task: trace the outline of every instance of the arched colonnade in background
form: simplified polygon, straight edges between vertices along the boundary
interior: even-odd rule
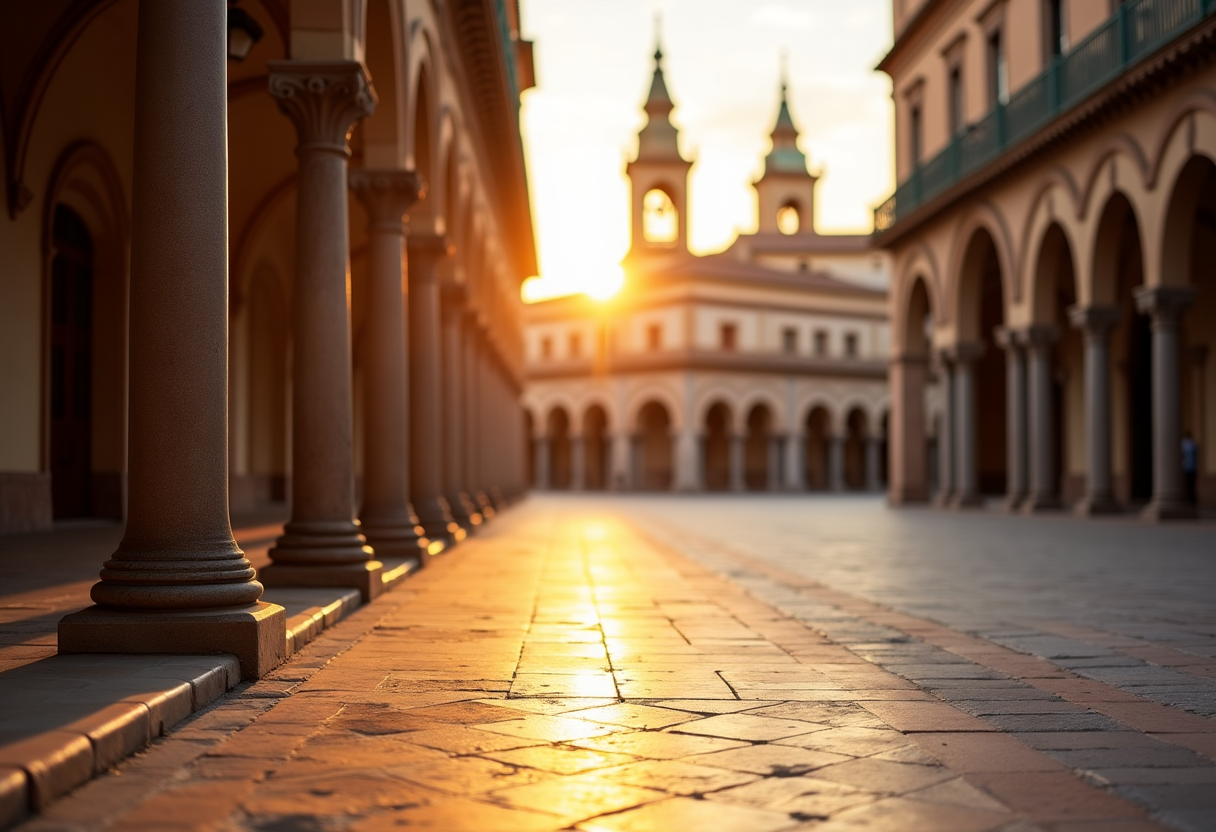
[[[892,301],[895,356],[892,365],[893,448],[890,499],[895,503],[931,500],[952,507],[978,506],[999,498],[1006,509],[1032,512],[1068,508],[1087,515],[1137,510],[1151,519],[1194,516],[1196,505],[1216,505],[1216,360],[1211,355],[1216,337],[1216,103],[1192,98],[1161,129],[1156,145],[1144,147],[1123,133],[1082,172],[1056,167],[1046,173],[1021,215],[1002,209],[1019,201],[994,199],[970,206],[934,246],[910,245],[898,266]],[[1197,494],[1188,494],[1181,447],[1185,436],[1198,443]],[[926,387],[937,382],[941,408],[926,406]]]
[[[691,425],[672,397],[661,391],[637,391],[623,421],[614,407],[599,398],[580,403],[570,399],[531,401],[525,409],[525,437],[530,449],[530,482],[539,490],[606,491],[763,492],[817,491],[822,492],[879,492],[886,488],[889,415],[885,402],[809,400],[796,409],[793,421],[775,401],[742,399],[726,392],[709,393],[694,410]]]

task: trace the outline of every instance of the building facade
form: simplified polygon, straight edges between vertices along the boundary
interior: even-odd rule
[[[405,0],[52,0],[5,6],[0,22],[6,208],[0,234],[0,532],[48,530],[54,521],[86,517],[125,519],[127,534],[92,595],[112,624],[82,619],[61,632],[60,649],[96,649],[97,638],[121,652],[144,611],[206,609],[254,635],[242,667],[265,667],[265,645],[282,644],[282,609],[257,602],[262,584],[352,586],[375,595],[380,556],[416,556],[439,541],[453,542],[523,491],[521,280],[536,270],[517,114],[519,90],[531,84],[531,45],[519,39],[515,4],[470,0],[437,4]],[[292,516],[258,579],[231,538],[229,515],[287,502]],[[168,613],[156,632],[193,639]]]
[[[1185,517],[1216,504],[1216,360],[1209,355],[1216,336],[1216,16],[1207,0],[996,0],[895,0],[895,43],[879,67],[893,78],[899,189],[876,213],[876,241],[892,253],[892,446],[890,499],[897,504],[935,498],[946,505],[973,506],[997,497],[1010,509],[1036,511],[1071,507],[1085,515],[1136,510],[1151,518]],[[945,408],[925,408],[925,386],[933,378],[940,380]],[[941,487],[931,487],[929,437],[937,435]]]
[[[869,250],[867,237],[818,235],[813,223],[815,177],[809,171],[783,90],[771,149],[756,187],[760,212],[758,233],[742,235],[723,253],[694,257],[687,248],[687,182],[691,164],[680,153],[659,51],[635,158],[630,162],[632,247],[625,261],[626,283],[618,297],[601,302],[582,295],[537,302],[526,307],[527,414],[533,481],[538,488],[644,490],[879,490],[885,477],[886,357],[889,350],[886,316],[887,257]]]

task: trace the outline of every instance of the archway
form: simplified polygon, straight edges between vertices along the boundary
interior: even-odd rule
[[[565,408],[558,406],[551,411],[548,418],[547,433],[549,441],[549,487],[557,490],[568,490],[571,486],[572,462],[570,428],[570,420]]]
[[[829,456],[829,443],[831,439],[831,425],[829,412],[824,407],[815,407],[809,412],[805,424],[805,438],[804,447],[806,471],[805,481],[809,490],[824,491],[830,489]]]
[[[844,468],[843,473],[844,486],[847,490],[856,491],[865,490],[867,486],[866,467],[866,446],[868,435],[866,414],[859,408],[852,408],[847,415],[845,425],[843,464]]]
[[[704,445],[704,475],[706,491],[726,491],[731,489],[731,469],[730,450],[732,425],[730,410],[725,403],[717,402],[709,408],[706,414]]]
[[[1152,338],[1149,318],[1139,314],[1135,306],[1134,291],[1144,283],[1143,256],[1139,223],[1131,203],[1123,193],[1115,193],[1109,198],[1100,215],[1094,245],[1094,297],[1098,302],[1111,303],[1120,311],[1120,321],[1111,335],[1111,368],[1121,368],[1123,372],[1111,372],[1112,458],[1113,488],[1117,501],[1126,504],[1143,504],[1151,497],[1153,482],[1152,401]]]
[[[890,376],[893,416],[890,456],[891,463],[889,498],[895,504],[925,502],[936,484],[934,477],[938,462],[936,447],[938,433],[935,426],[931,436],[926,424],[930,394],[930,349],[933,342],[933,320],[930,296],[925,278],[918,275],[913,278],[902,313],[900,353],[891,364]]]
[[[959,302],[957,310],[957,327],[960,337],[960,348],[955,358],[955,386],[970,365],[972,392],[969,412],[959,412],[956,394],[951,421],[957,481],[960,470],[975,482],[955,481],[953,501],[964,505],[982,501],[982,495],[1005,495],[1007,487],[1007,389],[1005,356],[995,340],[997,332],[1005,323],[1002,271],[996,245],[987,230],[980,228],[973,233],[966,248],[959,276]],[[963,447],[959,440],[969,433],[975,443],[972,448]],[[960,465],[959,458],[965,466],[969,460],[973,469],[967,470]]]
[[[583,450],[585,458],[584,467],[584,488],[591,490],[605,490],[608,486],[608,455],[610,446],[608,438],[608,422],[606,413],[603,407],[597,404],[588,408],[583,418]]]
[[[643,490],[670,490],[673,480],[673,453],[671,435],[671,419],[666,407],[656,401],[650,401],[641,408],[638,418],[636,442],[637,463],[635,467],[638,487]]]
[[[747,418],[744,452],[744,482],[747,489],[753,491],[761,491],[770,490],[775,484],[772,478],[776,473],[772,468],[772,455],[773,445],[771,437],[772,414],[765,404],[758,404],[749,411]]]

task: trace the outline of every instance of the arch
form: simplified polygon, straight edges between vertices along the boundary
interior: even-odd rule
[[[815,403],[807,410],[803,421],[804,435],[803,448],[804,480],[808,489],[814,491],[827,491],[833,486],[830,468],[830,444],[832,440],[832,419],[830,410],[823,404]]]
[[[674,482],[674,455],[672,445],[672,426],[671,412],[659,398],[652,398],[645,401],[638,411],[638,428],[634,441],[635,464],[633,469],[636,473],[635,485],[642,490],[670,490]]]
[[[56,165],[47,188],[42,233],[43,271],[43,357],[42,458],[44,470],[52,470],[52,492],[54,488],[55,453],[51,394],[54,372],[52,338],[53,302],[56,262],[55,238],[57,209],[66,209],[76,216],[90,242],[89,367],[86,377],[89,390],[87,395],[88,423],[84,430],[88,447],[78,464],[88,479],[83,485],[86,515],[117,518],[123,517],[126,461],[129,266],[128,249],[130,222],[121,178],[111,157],[97,143],[85,142],[67,148]]]
[[[1036,293],[1040,285],[1038,268],[1044,238],[1054,225],[1062,235],[1070,253],[1074,254],[1078,251],[1077,244],[1083,236],[1079,218],[1080,201],[1079,194],[1066,171],[1052,168],[1041,183],[1024,224],[1019,260],[1023,274],[1019,278],[1019,283],[1024,287],[1026,306],[1031,312],[1032,320],[1038,299]],[[1082,281],[1083,275],[1081,270],[1074,270],[1074,277]]]
[[[690,418],[690,422],[695,428],[704,425],[711,408],[718,404],[724,405],[730,414],[742,411],[735,398],[730,391],[720,388],[713,388],[701,394],[696,403]],[[727,424],[728,430],[732,428],[733,424]]]
[[[1196,216],[1202,204],[1208,195],[1212,175],[1216,166],[1209,156],[1197,153],[1191,156],[1174,177],[1163,214],[1160,278],[1162,285],[1186,285],[1195,281]]]
[[[1150,169],[1149,162],[1138,142],[1128,134],[1120,132],[1105,137],[1095,153],[1090,156],[1092,163],[1083,180],[1080,218],[1085,219],[1096,205],[1103,200],[1103,171],[1113,164],[1109,178],[1111,189],[1129,189],[1137,196],[1147,192]],[[1132,175],[1116,176],[1118,169]]]
[[[579,432],[582,437],[584,459],[583,463],[584,479],[583,487],[589,490],[606,490],[609,485],[611,443],[609,437],[609,420],[607,406],[597,401],[585,406],[580,422]]]
[[[662,404],[672,419],[674,429],[678,430],[683,426],[682,414],[677,397],[670,391],[664,388],[647,386],[636,392],[630,396],[621,425],[622,430],[636,430],[639,423],[640,412],[644,406],[652,401],[656,401]]]
[[[586,417],[593,409],[598,408],[603,412],[605,423],[605,429],[610,430],[615,422],[614,415],[614,408],[608,397],[602,394],[594,392],[583,396],[579,400],[578,409],[574,411],[576,415],[575,420],[575,430],[580,433],[586,430]]]
[[[775,220],[776,226],[779,232],[785,235],[794,235],[803,231],[804,219],[804,211],[800,200],[791,197],[783,201],[777,210]]]
[[[976,240],[986,237],[991,243],[1001,275],[1002,298],[1007,308],[1021,297],[1020,287],[1013,285],[1017,273],[1013,259],[1014,248],[1011,242],[1011,235],[1004,219],[990,202],[983,201],[973,205],[969,211],[965,212],[956,227],[953,235],[945,278],[948,289],[943,298],[943,321],[953,323],[957,332],[961,304],[965,300],[959,278],[965,271]]]
[[[729,405],[720,399],[714,401],[706,411],[702,424],[704,429],[703,450],[705,488],[710,491],[726,491],[732,487],[732,473],[731,444],[733,440],[732,415]]]
[[[814,410],[818,409],[824,412],[826,419],[826,426],[830,431],[836,425],[838,418],[838,409],[835,403],[821,394],[813,394],[801,402],[796,412],[798,416],[796,423],[799,426],[804,426]]]
[[[456,212],[458,205],[459,153],[456,117],[451,107],[445,106],[439,110],[435,134],[437,153],[434,160],[434,178],[428,189],[428,198],[432,201],[431,209],[438,233],[450,233],[456,230]]]
[[[1078,296],[1074,249],[1069,234],[1059,222],[1051,222],[1038,237],[1038,246],[1033,256],[1034,267],[1031,272],[1029,306],[1032,324],[1063,324],[1062,311],[1076,302]]]
[[[561,490],[571,489],[572,481],[572,452],[570,430],[571,422],[569,412],[562,405],[555,405],[549,412],[546,422],[546,435],[549,441],[549,462],[550,468],[548,481],[550,488]]]
[[[907,320],[900,310],[907,310],[919,280],[928,300],[928,309],[934,315],[933,322],[941,324],[944,320],[943,305],[939,302],[941,281],[933,253],[922,240],[916,246],[904,265],[900,278],[892,295],[894,313],[892,317],[892,336],[893,342],[901,352],[908,349],[910,331],[906,328]]]
[[[405,127],[407,103],[404,97],[404,90],[398,82],[405,64],[405,42],[399,4],[388,0],[368,0],[364,10],[364,61],[373,82],[377,97],[375,110],[370,116],[361,121],[357,128],[362,132],[363,166],[370,168],[400,168],[405,160]]]
[[[752,491],[762,491],[774,489],[776,485],[775,476],[778,463],[774,458],[775,444],[773,440],[773,427],[775,419],[772,408],[764,401],[758,401],[745,411],[744,424],[745,431],[743,457],[743,481],[746,488]]]
[[[762,405],[767,408],[769,415],[769,429],[775,433],[782,432],[788,429],[788,421],[787,416],[779,398],[770,391],[759,389],[748,392],[739,402],[738,411],[742,414],[747,414],[757,406]]]
[[[858,403],[849,407],[845,412],[843,438],[842,483],[845,489],[853,491],[861,491],[866,489],[866,443],[871,434],[871,420],[865,408]]]
[[[680,233],[680,212],[675,200],[672,196],[669,188],[656,184],[647,189],[643,195],[641,204],[642,214],[642,230],[643,238],[648,244],[667,245],[674,245],[678,242]]]

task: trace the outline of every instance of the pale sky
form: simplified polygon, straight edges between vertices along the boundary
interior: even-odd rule
[[[697,160],[690,177],[690,246],[695,253],[719,252],[741,232],[755,231],[755,196],[750,184],[761,173],[778,104],[780,55],[787,53],[791,109],[813,172],[824,172],[817,189],[817,229],[821,232],[869,232],[873,208],[893,191],[892,114],[889,79],[873,69],[891,43],[891,0],[521,0],[523,37],[534,40],[538,88],[523,93],[521,120],[539,251],[541,280],[528,283],[524,296],[530,299],[593,289],[620,277],[619,263],[629,246],[628,185],[622,167],[636,150],[636,134],[646,119],[641,107],[651,82],[655,14],[661,14],[665,77],[676,107],[673,115],[685,157]]]

